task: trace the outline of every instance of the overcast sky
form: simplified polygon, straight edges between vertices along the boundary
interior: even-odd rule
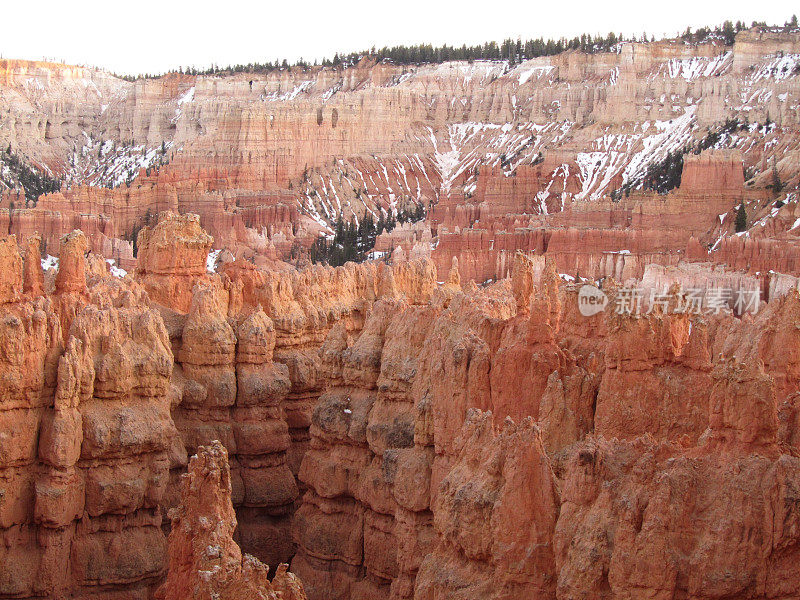
[[[666,0],[606,1],[572,0],[528,1],[496,0],[471,1],[403,0],[398,2],[349,0],[314,2],[295,0],[248,2],[237,0],[194,1],[146,0],[59,1],[5,0],[0,11],[0,53],[4,58],[51,59],[103,67],[115,72],[131,74],[163,72],[184,65],[205,66],[305,58],[308,62],[339,52],[356,51],[375,46],[428,42],[434,44],[470,44],[510,37],[570,37],[584,33],[608,33],[672,35],[687,28],[718,24],[726,19],[782,23],[798,10],[798,3],[780,0]]]

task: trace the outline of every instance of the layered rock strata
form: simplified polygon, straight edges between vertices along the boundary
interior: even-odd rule
[[[700,274],[689,270],[671,279],[667,305],[637,316],[614,312],[622,287],[607,281],[608,310],[587,318],[578,311],[578,286],[562,283],[551,260],[516,254],[508,278],[483,288],[462,280],[459,260],[439,275],[430,261],[267,272],[242,259],[224,263],[216,274],[200,270],[212,242],[194,218],[165,214],[141,234],[140,270],[122,279],[112,277],[79,231],[63,238],[58,274],[42,274],[37,238],[0,240],[3,368],[0,523],[0,596],[23,598],[60,595],[150,597],[161,583],[201,594],[250,592],[267,574],[255,561],[243,560],[235,544],[273,565],[290,560],[309,598],[426,598],[791,597],[797,584],[800,536],[796,489],[800,489],[800,413],[797,399],[800,296],[791,290],[741,318],[724,308],[704,315],[673,311]],[[164,515],[183,501],[173,535],[177,549],[168,560]],[[181,477],[193,452],[199,452],[181,496]],[[201,517],[218,519],[222,528],[205,528]],[[651,286],[666,281],[666,273],[652,275]]]
[[[440,293],[427,308],[377,302],[358,337],[337,329],[331,332],[321,354],[335,374],[312,417],[311,444],[299,474],[309,487],[294,524],[299,551],[293,562],[313,598],[585,598],[645,594],[668,598],[734,595],[781,598],[796,575],[789,566],[800,551],[792,489],[800,482],[800,464],[795,457],[798,426],[793,387],[795,366],[793,341],[777,339],[793,330],[777,324],[794,322],[800,298],[794,293],[772,303],[755,318],[736,319],[729,313],[707,317],[655,312],[644,318],[609,313],[586,318],[577,313],[576,289],[560,289],[551,267],[543,271],[527,258],[516,258],[512,279],[479,291]],[[742,543],[726,544],[712,529],[717,522]],[[743,533],[756,527],[755,538]]]
[[[170,413],[168,392],[173,360],[166,328],[141,288],[92,271],[83,257],[88,243],[81,232],[75,232],[63,239],[58,276],[44,285],[52,290],[44,294],[37,239],[27,241],[24,267],[14,236],[2,239],[2,270],[8,284],[3,286],[2,357],[0,460],[0,536],[0,597],[93,596],[124,588],[131,597],[146,598],[164,573],[166,544],[161,527],[161,513],[171,461],[169,446],[177,434]]]
[[[0,182],[0,231],[26,238],[37,230],[53,255],[61,236],[78,227],[88,235],[91,248],[129,270],[134,264],[135,232],[162,211],[198,214],[217,245],[266,266],[276,259],[296,260],[322,231],[330,232],[339,216],[346,220],[427,209],[432,230],[442,230],[439,266],[447,269],[456,248],[466,281],[503,278],[516,250],[537,250],[542,222],[570,243],[577,237],[585,250],[571,256],[553,252],[563,271],[610,275],[618,266],[605,253],[629,250],[627,271],[639,278],[646,263],[674,265],[692,235],[707,249],[733,232],[733,214],[719,231],[714,219],[745,198],[756,221],[770,229],[775,173],[784,190],[795,191],[800,180],[798,108],[798,31],[757,27],[739,33],[733,46],[711,38],[697,45],[681,39],[622,43],[612,52],[569,52],[510,65],[504,61],[451,62],[435,65],[396,65],[367,57],[352,66],[280,69],[265,73],[195,76],[176,73],[129,83],[95,69],[8,59],[0,62],[0,111],[5,114],[0,144],[30,167],[64,179],[63,189],[28,203],[19,189],[6,191]],[[617,206],[610,198],[664,169],[665,160],[693,147],[729,152],[738,159],[686,156],[685,187],[694,192],[663,199],[652,193]],[[404,251],[408,257],[415,242],[429,243],[425,234],[409,232]],[[400,245],[399,239],[384,239],[380,251]],[[664,215],[680,232],[658,225]],[[797,276],[794,253],[786,269]],[[797,237],[791,223],[780,232]]]

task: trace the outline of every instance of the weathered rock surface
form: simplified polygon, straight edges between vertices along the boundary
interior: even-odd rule
[[[517,426],[508,418],[500,431],[495,431],[491,414],[471,409],[456,443],[456,459],[450,471],[442,481],[433,507],[434,525],[439,538],[436,548],[423,559],[417,579],[414,597],[421,600],[436,598],[554,598],[556,585],[553,538],[560,506],[559,491],[540,435],[530,416]]]
[[[434,255],[440,270],[457,254],[465,281],[504,278],[516,250],[552,251],[561,273],[639,278],[646,264],[675,265],[691,236],[701,241],[703,254],[733,239],[733,208],[744,198],[756,224],[753,237],[783,235],[796,242],[795,222],[773,214],[773,167],[788,192],[800,184],[798,118],[798,31],[757,28],[740,32],[732,47],[715,38],[696,45],[679,39],[647,43],[625,42],[614,52],[567,52],[510,66],[504,61],[452,62],[434,65],[401,66],[366,58],[348,67],[311,67],[229,75],[193,76],[176,73],[129,83],[96,69],[21,60],[0,61],[0,112],[5,114],[0,146],[66,180],[62,189],[28,204],[18,190],[0,190],[0,232],[27,237],[38,231],[44,248],[56,248],[60,237],[77,228],[85,231],[91,249],[127,269],[133,267],[136,232],[161,211],[197,214],[217,246],[266,266],[278,259],[293,260],[341,215],[345,220],[423,206],[439,242]],[[684,193],[665,199],[654,193],[612,204],[610,196],[627,183],[635,187],[671,153],[697,143],[723,155],[685,156]],[[407,256],[424,256],[432,241],[422,227],[383,236],[378,245],[381,252],[402,246]],[[774,251],[783,271],[798,275],[800,251]],[[743,258],[723,250],[714,258],[729,265]],[[553,231],[553,248],[538,230],[544,225]],[[787,214],[797,208],[797,197],[786,197]],[[744,248],[748,256],[764,252],[758,248]],[[682,223],[681,231],[670,230],[670,222]],[[608,252],[630,251],[626,259]],[[753,272],[769,270],[752,263]]]
[[[266,567],[241,555],[242,550],[271,565],[290,561],[310,599],[559,598],[791,598],[798,587],[800,557],[800,403],[800,294],[788,289],[754,314],[677,314],[659,309],[637,316],[606,312],[584,318],[577,309],[578,286],[562,282],[552,258],[515,253],[508,278],[483,287],[462,280],[460,260],[450,261],[446,278],[430,260],[267,271],[237,257],[208,273],[205,261],[212,242],[195,217],[166,213],[140,235],[139,266],[133,276],[112,277],[80,231],[63,237],[58,272],[42,275],[38,239],[0,239],[0,537],[0,597],[150,597],[167,576],[164,593],[172,597],[255,594],[253,586],[267,586]],[[671,285],[667,309],[674,306],[686,287],[713,280],[752,289],[752,279],[697,267],[648,272],[647,286]],[[164,515],[180,503],[172,553],[168,559]],[[281,569],[270,585],[286,597],[294,580]],[[612,304],[621,289],[610,280],[603,285]],[[189,474],[181,497],[181,476],[194,452]]]
[[[140,231],[137,240],[139,250],[136,266],[137,277],[142,283],[153,301],[166,307],[186,313],[190,307],[192,287],[206,274],[206,262],[213,240],[200,226],[199,219],[196,215],[180,216],[170,212],[164,212],[159,218],[157,227],[147,227]]]
[[[165,600],[201,599],[206,600],[249,600],[253,598],[268,600],[306,600],[302,583],[281,564],[270,582],[268,576],[269,568],[251,555],[243,554],[233,538],[236,520],[231,500],[232,486],[226,451],[222,444],[216,440],[208,446],[201,446],[189,462],[188,472],[182,479],[181,504],[170,512],[172,528],[169,538],[169,560],[166,580],[155,597]]]
[[[1,328],[3,366],[0,387],[0,487],[3,491],[0,500],[0,595],[5,597],[64,596],[92,596],[108,589],[125,588],[130,597],[145,598],[164,572],[166,544],[161,528],[161,508],[168,479],[170,442],[176,435],[167,394],[173,363],[166,329],[141,288],[107,276],[92,275],[84,258],[86,240],[80,231],[65,237],[53,294],[43,294],[37,240],[28,243],[24,284],[21,259],[14,238],[3,239],[4,256],[0,271],[10,276],[16,298],[4,305]]]
[[[485,598],[685,597],[781,597],[792,587],[784,580],[799,575],[789,564],[800,556],[799,514],[792,498],[800,475],[796,449],[798,425],[794,396],[785,399],[795,377],[794,351],[795,341],[778,341],[770,336],[791,334],[799,296],[790,294],[753,317],[668,315],[656,312],[643,318],[611,314],[587,318],[577,315],[575,290],[560,288],[552,272],[519,255],[512,279],[487,288],[435,297],[430,307],[391,306],[378,301],[356,337],[340,329],[332,330],[320,354],[333,375],[312,416],[311,445],[299,473],[309,489],[293,523],[299,552],[292,562],[313,598]],[[726,544],[712,530],[715,522],[740,541]],[[773,519],[783,524],[774,539]]]

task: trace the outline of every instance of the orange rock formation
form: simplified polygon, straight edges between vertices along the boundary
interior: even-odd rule
[[[268,578],[269,568],[251,555],[241,553],[239,546],[233,540],[236,518],[231,501],[231,479],[226,450],[218,440],[209,445],[198,447],[198,454],[191,459],[187,474],[183,476],[180,506],[170,511],[172,529],[169,538],[169,560],[166,581],[155,597],[165,600],[203,599],[242,600],[261,598],[268,600],[307,600],[301,583],[294,575],[288,572],[285,564],[279,566],[272,580]]]
[[[265,566],[241,556],[243,550],[272,565],[290,561],[309,598],[578,598],[645,594],[664,597],[790,597],[797,584],[800,538],[794,490],[800,487],[800,424],[797,399],[800,297],[796,292],[769,301],[756,316],[664,314],[580,316],[575,287],[560,283],[551,260],[516,254],[509,278],[484,288],[461,283],[457,260],[440,286],[431,261],[268,272],[238,260],[224,264],[219,274],[200,271],[210,240],[194,218],[165,214],[142,237],[141,267],[135,277],[111,278],[90,252],[81,232],[64,237],[58,275],[44,278],[13,237],[1,241],[3,284],[0,477],[4,494],[0,500],[0,591],[5,596],[92,595],[106,591],[144,599],[165,581],[164,597],[240,595],[267,584]],[[281,569],[266,593],[289,593],[293,579]],[[174,526],[168,555],[163,515],[181,504]],[[197,452],[182,485],[188,455]],[[37,253],[35,237],[22,246]],[[164,289],[181,289],[172,302]]]
[[[349,68],[278,69],[266,75],[196,76],[177,74],[130,83],[96,70],[46,63],[0,60],[0,149],[11,148],[25,163],[65,178],[61,190],[28,202],[18,184],[0,189],[0,598],[153,598],[282,597],[314,600],[584,598],[795,598],[800,584],[800,284],[797,32],[742,31],[733,47],[677,41],[621,44],[618,52],[541,57],[513,67],[489,61],[406,67],[366,59]],[[391,262],[301,267],[305,247],[339,218],[387,215],[419,205],[428,209],[426,220],[381,234],[375,245]],[[756,315],[723,307],[715,314],[617,314],[612,310],[625,282],[667,293],[668,310],[693,286],[764,292]],[[702,141],[712,149],[684,157],[681,186],[663,195],[636,190],[634,185],[669,154]],[[610,308],[589,318],[578,311],[578,289],[558,273],[602,280]],[[270,582],[265,564],[290,563],[302,584],[282,566]],[[748,214],[747,231],[734,232],[737,206]],[[113,277],[105,258],[131,272]]]

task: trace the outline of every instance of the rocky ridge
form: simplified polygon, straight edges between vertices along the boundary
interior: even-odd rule
[[[340,214],[346,219],[422,205],[429,210],[433,236],[468,249],[476,243],[492,245],[514,236],[518,227],[538,227],[542,215],[549,228],[610,230],[582,261],[596,263],[604,252],[633,250],[636,234],[620,235],[618,229],[642,229],[624,217],[632,212],[660,210],[656,198],[643,198],[616,212],[607,197],[625,185],[636,187],[654,165],[693,144],[733,152],[742,160],[749,188],[744,197],[754,222],[765,219],[751,235],[760,238],[765,228],[793,239],[796,195],[779,198],[785,207],[775,216],[771,196],[763,194],[776,168],[785,190],[796,189],[798,33],[756,28],[739,33],[732,47],[716,41],[695,45],[678,40],[621,44],[616,52],[585,54],[573,51],[523,62],[513,67],[504,62],[449,63],[406,67],[365,60],[351,67],[278,70],[267,75],[195,76],[175,74],[131,83],[91,69],[22,61],[4,61],[0,105],[7,115],[0,143],[68,182],[60,193],[44,195],[34,208],[7,194],[0,202],[0,229],[19,236],[41,233],[45,247],[57,248],[59,237],[78,227],[85,231],[93,248],[126,269],[133,268],[135,233],[162,210],[197,213],[218,247],[261,262],[290,257],[331,227]],[[719,178],[688,178],[688,185],[728,213],[742,195]],[[719,227],[707,219],[691,220],[694,237],[715,250],[731,238],[733,214]],[[464,277],[487,279],[495,264],[490,258]],[[633,272],[658,258],[644,252]],[[697,182],[714,182],[711,197]],[[621,222],[602,217],[619,211]],[[467,270],[470,257],[464,254],[461,266]],[[510,254],[526,245],[516,241]],[[680,201],[666,210],[686,208]]]

